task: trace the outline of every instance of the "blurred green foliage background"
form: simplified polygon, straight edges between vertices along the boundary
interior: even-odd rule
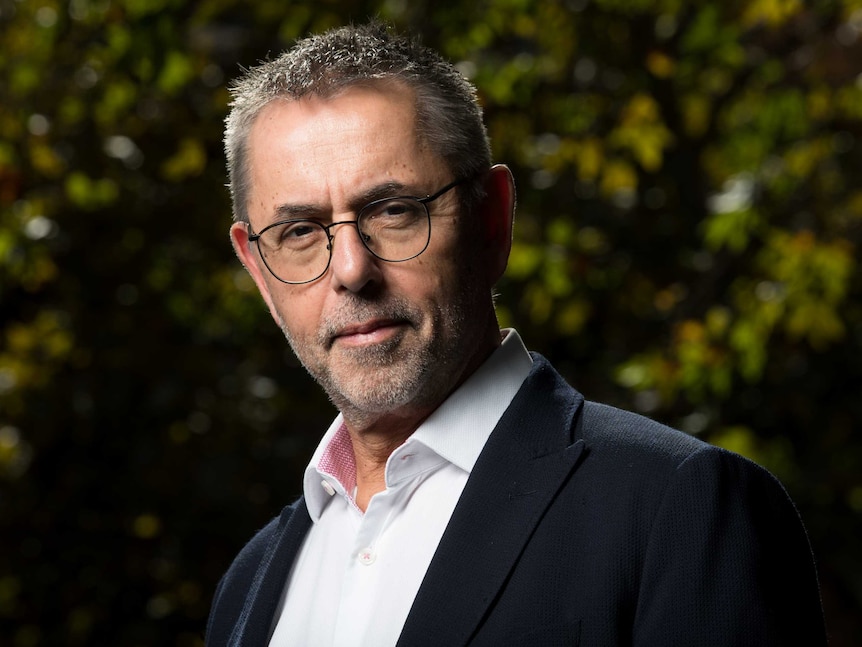
[[[516,324],[532,349],[545,353],[586,396],[641,412],[754,458],[780,477],[801,509],[817,556],[833,646],[862,645],[862,262],[862,0],[731,0],[262,0],[0,0],[0,644],[21,647],[44,645],[199,645],[213,587],[241,544],[300,491],[300,471],[334,411],[298,365],[228,246],[229,206],[220,140],[230,78],[304,34],[376,15],[420,34],[478,84],[497,158],[512,165],[520,191],[515,244],[498,305],[503,324]]]

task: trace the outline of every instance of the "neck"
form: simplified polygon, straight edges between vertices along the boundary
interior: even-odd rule
[[[358,429],[345,419],[345,424],[350,434],[355,458],[357,491],[355,497],[356,504],[364,513],[373,495],[385,489],[385,469],[388,458],[398,447],[402,445],[421,423],[421,420],[412,422],[404,420],[389,420],[387,425],[380,419],[372,429]]]

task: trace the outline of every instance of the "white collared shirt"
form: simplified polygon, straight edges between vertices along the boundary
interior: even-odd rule
[[[487,440],[529,372],[532,361],[517,332],[506,329],[502,345],[388,458],[385,470],[386,489],[372,496],[364,515],[354,503],[355,465],[351,443],[340,414],[333,422],[315,452],[304,474],[304,495],[313,524],[292,567],[270,643],[271,647],[305,646],[324,647],[385,647],[396,643],[422,581],[472,469]]]

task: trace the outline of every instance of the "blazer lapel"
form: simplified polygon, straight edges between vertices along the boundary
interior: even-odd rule
[[[576,465],[584,447],[584,441],[573,438],[576,416],[584,399],[563,381],[543,357],[535,356],[534,367],[521,389],[491,435],[473,471],[434,556],[410,612],[398,644],[412,647],[420,645],[464,645],[471,639],[514,565],[537,524]]]
[[[283,512],[277,531],[273,536],[261,561],[248,592],[243,609],[228,642],[231,647],[261,647],[268,644],[274,615],[282,594],[290,568],[312,523],[303,497],[302,498]]]

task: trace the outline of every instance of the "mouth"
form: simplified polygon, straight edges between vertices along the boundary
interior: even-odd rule
[[[377,344],[390,340],[397,335],[408,325],[407,321],[399,319],[380,318],[341,327],[330,337],[330,346],[337,344],[352,346],[363,346]]]

